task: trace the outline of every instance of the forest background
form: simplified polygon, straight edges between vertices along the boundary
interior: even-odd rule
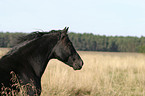
[[[143,36],[139,37],[129,36],[113,36],[99,35],[95,35],[91,33],[79,33],[69,32],[69,35],[70,39],[77,50],[82,51],[98,51],[115,52],[138,52],[145,53],[145,37]],[[15,46],[17,38],[28,34],[29,33],[15,32],[0,32],[0,47],[5,48],[10,48],[14,46]]]

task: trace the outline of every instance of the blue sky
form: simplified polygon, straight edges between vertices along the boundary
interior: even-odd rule
[[[145,0],[0,0],[0,31],[7,32],[5,31],[14,32],[30,32],[35,31],[40,29],[45,31],[49,31],[53,29],[62,29],[66,26],[70,27],[69,31],[84,33],[84,32],[97,34],[104,35],[133,36],[145,36]]]

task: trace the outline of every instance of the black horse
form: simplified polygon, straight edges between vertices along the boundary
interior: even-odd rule
[[[13,72],[15,73],[18,78],[18,80],[20,83],[20,85],[25,85],[29,83],[35,86],[36,90],[31,90],[33,89],[27,90],[27,94],[32,96],[32,95],[36,94],[40,95],[41,93],[41,78],[50,59],[57,59],[63,62],[71,67],[73,67],[74,70],[79,70],[82,68],[83,64],[83,62],[79,55],[76,51],[72,43],[69,39],[68,35],[67,34],[68,28],[65,27],[63,30],[53,30],[49,32],[34,32],[19,39],[20,42],[10,51],[4,56],[0,59],[0,88],[3,86],[8,87],[12,89],[15,89],[12,87],[13,83],[12,81],[11,83],[11,77],[12,77],[10,73]]]

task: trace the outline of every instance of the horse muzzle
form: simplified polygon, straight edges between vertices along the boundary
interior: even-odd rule
[[[83,65],[83,61],[79,62],[81,63],[74,63],[73,65],[73,69],[76,70],[81,70]]]

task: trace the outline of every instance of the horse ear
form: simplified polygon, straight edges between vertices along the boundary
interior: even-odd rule
[[[62,31],[65,33],[67,33],[69,28],[70,27],[65,27]]]
[[[69,27],[65,27],[62,31],[61,36],[61,38],[65,37],[68,31]]]

